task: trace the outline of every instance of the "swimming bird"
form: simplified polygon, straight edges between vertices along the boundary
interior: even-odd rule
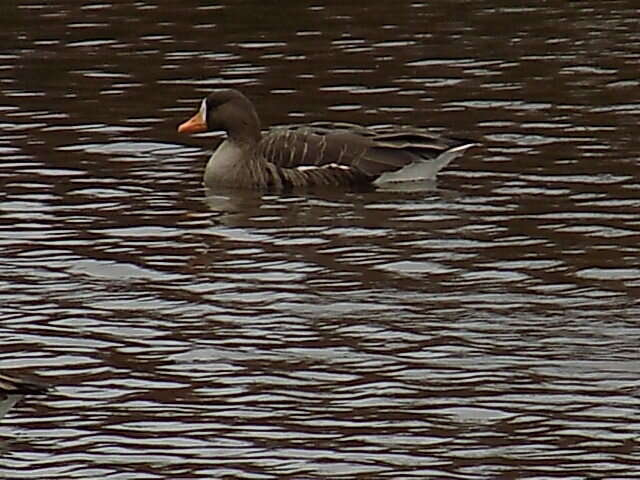
[[[43,394],[50,388],[46,385],[40,383],[0,373],[0,419],[5,415],[10,408],[25,395],[30,394]]]
[[[297,188],[345,187],[366,184],[382,184],[392,182],[409,182],[434,179],[438,171],[475,144],[471,142],[450,139],[430,133],[423,129],[407,127],[366,127],[345,123],[316,122],[311,124],[274,127],[262,133],[259,117],[251,101],[236,89],[221,89],[214,91],[203,99],[196,114],[177,128],[180,133],[194,133],[212,130],[225,130],[227,137],[214,152],[205,167],[204,182],[207,187],[229,187],[264,190],[283,190]]]

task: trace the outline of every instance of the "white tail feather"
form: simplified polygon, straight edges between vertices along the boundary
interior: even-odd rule
[[[434,180],[438,172],[452,161],[462,155],[468,149],[476,144],[466,144],[452,148],[444,152],[434,159],[430,160],[423,160],[413,163],[393,172],[386,172],[376,179],[374,183],[379,185],[387,183],[413,182]]]

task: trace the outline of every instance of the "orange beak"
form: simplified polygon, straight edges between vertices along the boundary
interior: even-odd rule
[[[206,131],[207,129],[206,121],[203,117],[202,112],[198,111],[193,117],[181,124],[178,128],[178,132],[183,133],[196,133]]]

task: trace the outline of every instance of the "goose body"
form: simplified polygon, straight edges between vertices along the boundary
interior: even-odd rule
[[[5,415],[10,408],[25,395],[32,394],[44,394],[48,389],[48,387],[39,383],[22,379],[12,376],[0,373],[0,419]]]
[[[251,102],[236,89],[216,90],[204,99],[197,113],[190,119],[179,126],[178,132],[192,133],[218,129],[226,131],[227,137],[212,155],[205,169],[204,182],[209,188],[217,186],[277,190],[293,188],[353,186],[359,184],[432,180],[440,169],[474,145],[470,142],[454,140],[438,136],[421,129],[405,127],[365,127],[344,123],[317,122],[312,124],[275,127],[261,133],[259,118]]]

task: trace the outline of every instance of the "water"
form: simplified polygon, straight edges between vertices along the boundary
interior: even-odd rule
[[[525,6],[516,1],[404,2],[220,2],[70,2],[5,1],[0,20],[5,39],[0,56],[0,255],[0,368],[11,373],[33,372],[58,387],[49,397],[24,399],[0,425],[0,478],[93,479],[533,479],[636,478],[639,464],[639,255],[640,199],[637,177],[640,36],[635,1],[546,2]],[[217,135],[181,136],[174,131],[212,87],[237,87],[253,99],[265,125],[326,120],[376,124],[421,125],[483,143],[442,172],[434,190],[412,192],[379,191],[268,195],[245,193],[207,195],[201,184],[202,170]]]

